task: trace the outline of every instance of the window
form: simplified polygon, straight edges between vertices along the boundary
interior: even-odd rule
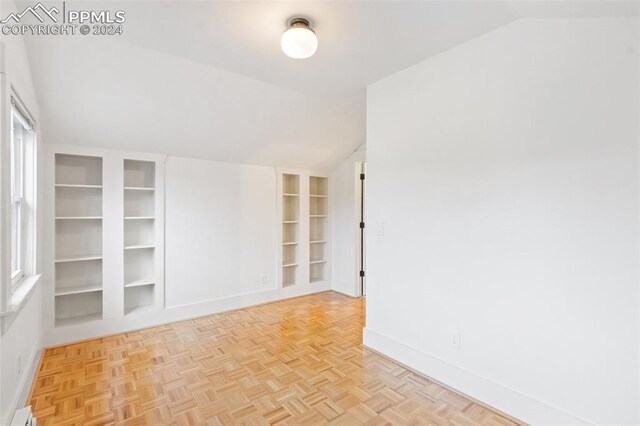
[[[12,97],[10,153],[11,187],[10,198],[11,203],[11,292],[15,290],[33,268],[33,257],[35,249],[34,232],[35,167],[34,161],[35,137],[31,121]]]

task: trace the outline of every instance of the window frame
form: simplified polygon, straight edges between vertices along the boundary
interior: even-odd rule
[[[10,291],[12,295],[27,278],[28,258],[32,253],[35,245],[31,241],[27,241],[29,234],[26,229],[25,211],[26,205],[25,201],[27,160],[25,136],[29,136],[31,143],[35,143],[36,133],[29,119],[17,103],[13,96],[11,100],[10,123],[10,190],[11,226],[10,233],[11,237],[10,246],[11,260],[10,264],[11,286]],[[17,135],[15,131],[17,124],[23,128],[21,134]],[[35,169],[32,164],[33,173],[37,173]],[[24,135],[25,130],[30,135]],[[35,238],[35,233],[29,233]],[[33,219],[35,223],[35,214]]]

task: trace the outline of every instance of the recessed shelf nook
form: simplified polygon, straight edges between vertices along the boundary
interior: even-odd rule
[[[102,318],[102,240],[103,236],[102,221],[102,159],[97,157],[63,154],[56,154],[54,158],[55,216],[55,247],[54,262],[55,274],[54,297],[55,322],[57,326],[77,323]]]
[[[155,162],[132,160],[126,159],[124,163],[124,212],[125,216],[124,235],[124,305],[124,314],[128,315],[152,307],[155,299],[154,289],[155,281],[154,275],[155,269],[155,224],[153,220],[155,216]]]
[[[317,176],[309,176],[309,282],[316,282],[328,280],[328,257],[327,238],[329,234],[328,215],[328,178]]]
[[[300,257],[300,249],[297,242],[300,231],[300,176],[296,174],[283,174],[282,177],[282,280],[282,286],[288,286],[297,284],[299,280],[298,262]]]

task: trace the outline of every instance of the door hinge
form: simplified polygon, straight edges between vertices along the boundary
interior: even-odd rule
[[[365,224],[364,222],[360,222],[359,226],[360,226],[361,229],[364,229],[365,228]]]
[[[365,180],[365,175],[366,174],[362,173],[360,175],[360,180]]]
[[[360,277],[365,277],[365,272],[366,271],[362,270],[360,272]]]

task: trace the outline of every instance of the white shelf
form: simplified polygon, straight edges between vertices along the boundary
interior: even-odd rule
[[[131,246],[127,246],[123,248],[126,250],[130,250],[149,249],[154,249],[155,247],[155,245],[133,245]]]
[[[127,220],[155,220],[155,217],[151,216],[128,216],[123,219]]]
[[[54,219],[59,220],[102,220],[102,216],[58,216]]]
[[[124,187],[125,190],[132,191],[155,191],[155,188],[151,187],[135,187],[132,186],[128,187]]]
[[[56,327],[60,327],[78,324],[83,324],[87,322],[93,321],[97,321],[102,320],[103,317],[101,312],[99,313],[89,314],[64,318],[56,318],[55,323],[56,323]]]
[[[73,262],[86,261],[96,260],[100,260],[102,259],[102,255],[88,255],[84,256],[75,256],[60,258],[56,258],[55,263]]]
[[[287,246],[292,245],[296,245],[299,243],[297,242],[283,242],[283,245]]]
[[[318,264],[325,263],[328,261],[326,260],[313,260],[308,263],[313,264]]]
[[[311,215],[308,217],[315,218],[325,218],[328,216],[326,215]]]
[[[296,224],[299,222],[297,221],[284,221],[281,223],[286,224]]]
[[[299,195],[300,194],[292,193],[284,193],[283,196],[286,197],[298,197]]]
[[[99,285],[81,286],[77,286],[61,288],[57,289],[55,293],[56,297],[60,296],[64,296],[78,294],[96,292],[102,291],[102,286],[100,283]]]
[[[283,264],[282,267],[285,268],[294,267],[299,265],[296,263],[290,263],[288,264]]]
[[[124,311],[125,316],[127,316],[131,314],[137,314],[152,311],[156,309],[157,308],[153,305],[138,305],[140,306],[126,307]]]
[[[96,189],[102,189],[102,185],[96,185],[76,184],[55,184],[56,189],[57,188],[75,188]]]
[[[320,244],[327,243],[327,241],[325,240],[313,240],[315,241],[310,241],[310,244]]]
[[[155,281],[152,277],[147,279],[139,279],[131,281],[127,283],[125,283],[124,287],[127,288],[138,287],[142,286],[155,285]]]
[[[329,195],[313,194],[308,195],[311,197],[320,198],[327,198],[328,196]]]

